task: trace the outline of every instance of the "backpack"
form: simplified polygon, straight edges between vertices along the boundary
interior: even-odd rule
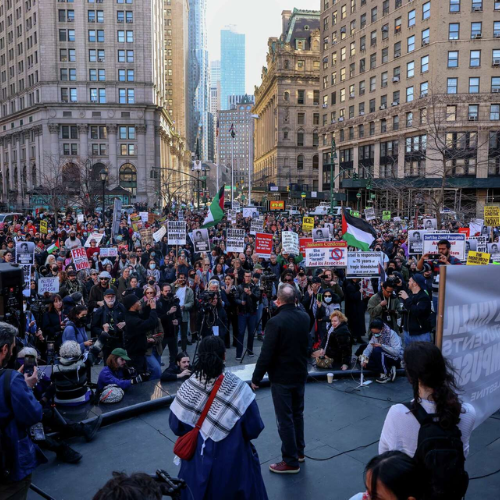
[[[7,479],[10,474],[11,458],[12,458],[8,452],[9,444],[5,431],[8,423],[4,426],[0,426],[0,479]],[[11,408],[11,394],[10,387],[12,372],[14,370],[6,369],[0,369],[0,376],[4,374],[3,381],[4,397],[6,406]]]
[[[464,497],[468,487],[469,477],[464,467],[465,459],[461,437],[463,435],[456,424],[449,429],[443,429],[435,419],[436,415],[427,413],[423,407],[418,403],[414,409],[411,403],[404,404],[410,410],[420,424],[417,449],[414,458],[422,471],[422,477],[428,478],[424,496],[424,500],[460,500]]]

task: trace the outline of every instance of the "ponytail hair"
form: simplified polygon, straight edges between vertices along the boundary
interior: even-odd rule
[[[203,338],[199,345],[196,357],[193,364],[193,371],[198,379],[205,378],[207,380],[216,378],[223,373],[225,362],[225,346],[223,340],[218,336],[213,335]]]
[[[432,390],[432,400],[436,406],[436,413],[440,427],[448,428],[459,423],[462,406],[458,394],[458,387],[455,378],[455,371],[450,362],[444,358],[439,348],[429,342],[413,342],[404,350],[404,359],[407,377],[412,385],[414,397],[413,408],[422,401],[419,395],[419,383]]]

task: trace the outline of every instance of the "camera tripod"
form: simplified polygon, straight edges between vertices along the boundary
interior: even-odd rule
[[[269,307],[264,307],[260,316],[257,320],[255,328],[252,334],[251,334],[254,338],[265,311],[266,312],[269,313]],[[244,359],[245,357],[248,352],[248,346],[244,351],[240,360],[239,364],[243,364]],[[240,342],[242,345],[242,342],[239,337],[240,332],[238,330],[238,337],[237,342]],[[243,333],[243,338],[244,336],[244,331]],[[250,331],[249,334],[250,336]]]

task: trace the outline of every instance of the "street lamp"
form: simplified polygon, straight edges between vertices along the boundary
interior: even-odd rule
[[[307,196],[305,192],[302,192],[301,195],[301,197],[303,201],[303,206],[305,209],[305,202],[306,196]]]
[[[103,228],[105,224],[105,188],[108,177],[108,173],[106,169],[102,169],[100,172],[100,178],[102,182],[103,190],[103,206],[102,212]]]
[[[358,191],[357,195],[356,193],[357,201],[357,210],[359,214],[360,208],[360,203],[362,195],[360,191]]]

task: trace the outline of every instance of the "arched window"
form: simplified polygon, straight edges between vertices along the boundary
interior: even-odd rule
[[[72,187],[79,186],[80,182],[80,173],[79,169],[77,165],[73,163],[68,163],[63,166],[62,175],[62,181],[64,185],[68,187]]]
[[[131,192],[132,196],[136,196],[137,192],[137,172],[135,166],[129,163],[125,163],[120,167],[119,178],[119,183],[122,188],[126,189]]]
[[[297,160],[297,168],[298,170],[302,170],[304,167],[304,156],[302,155],[298,155]]]
[[[289,69],[289,60],[285,60],[284,63],[284,69]]]
[[[297,146],[299,147],[303,147],[304,145],[304,132],[303,130],[299,130],[297,133]]]
[[[319,167],[319,155],[314,155],[313,158],[313,169],[318,169]]]
[[[319,135],[317,131],[314,131],[313,134],[313,146],[319,146]]]
[[[31,179],[32,187],[35,188],[37,184],[37,176],[36,171],[36,167],[35,163],[32,167],[31,172]]]
[[[285,101],[289,101],[290,95],[291,94],[287,91],[285,92],[284,93],[284,99]]]
[[[90,174],[92,182],[93,181],[97,181],[101,182],[100,173],[103,169],[106,170],[106,166],[102,163],[99,162],[93,165],[92,165]]]

